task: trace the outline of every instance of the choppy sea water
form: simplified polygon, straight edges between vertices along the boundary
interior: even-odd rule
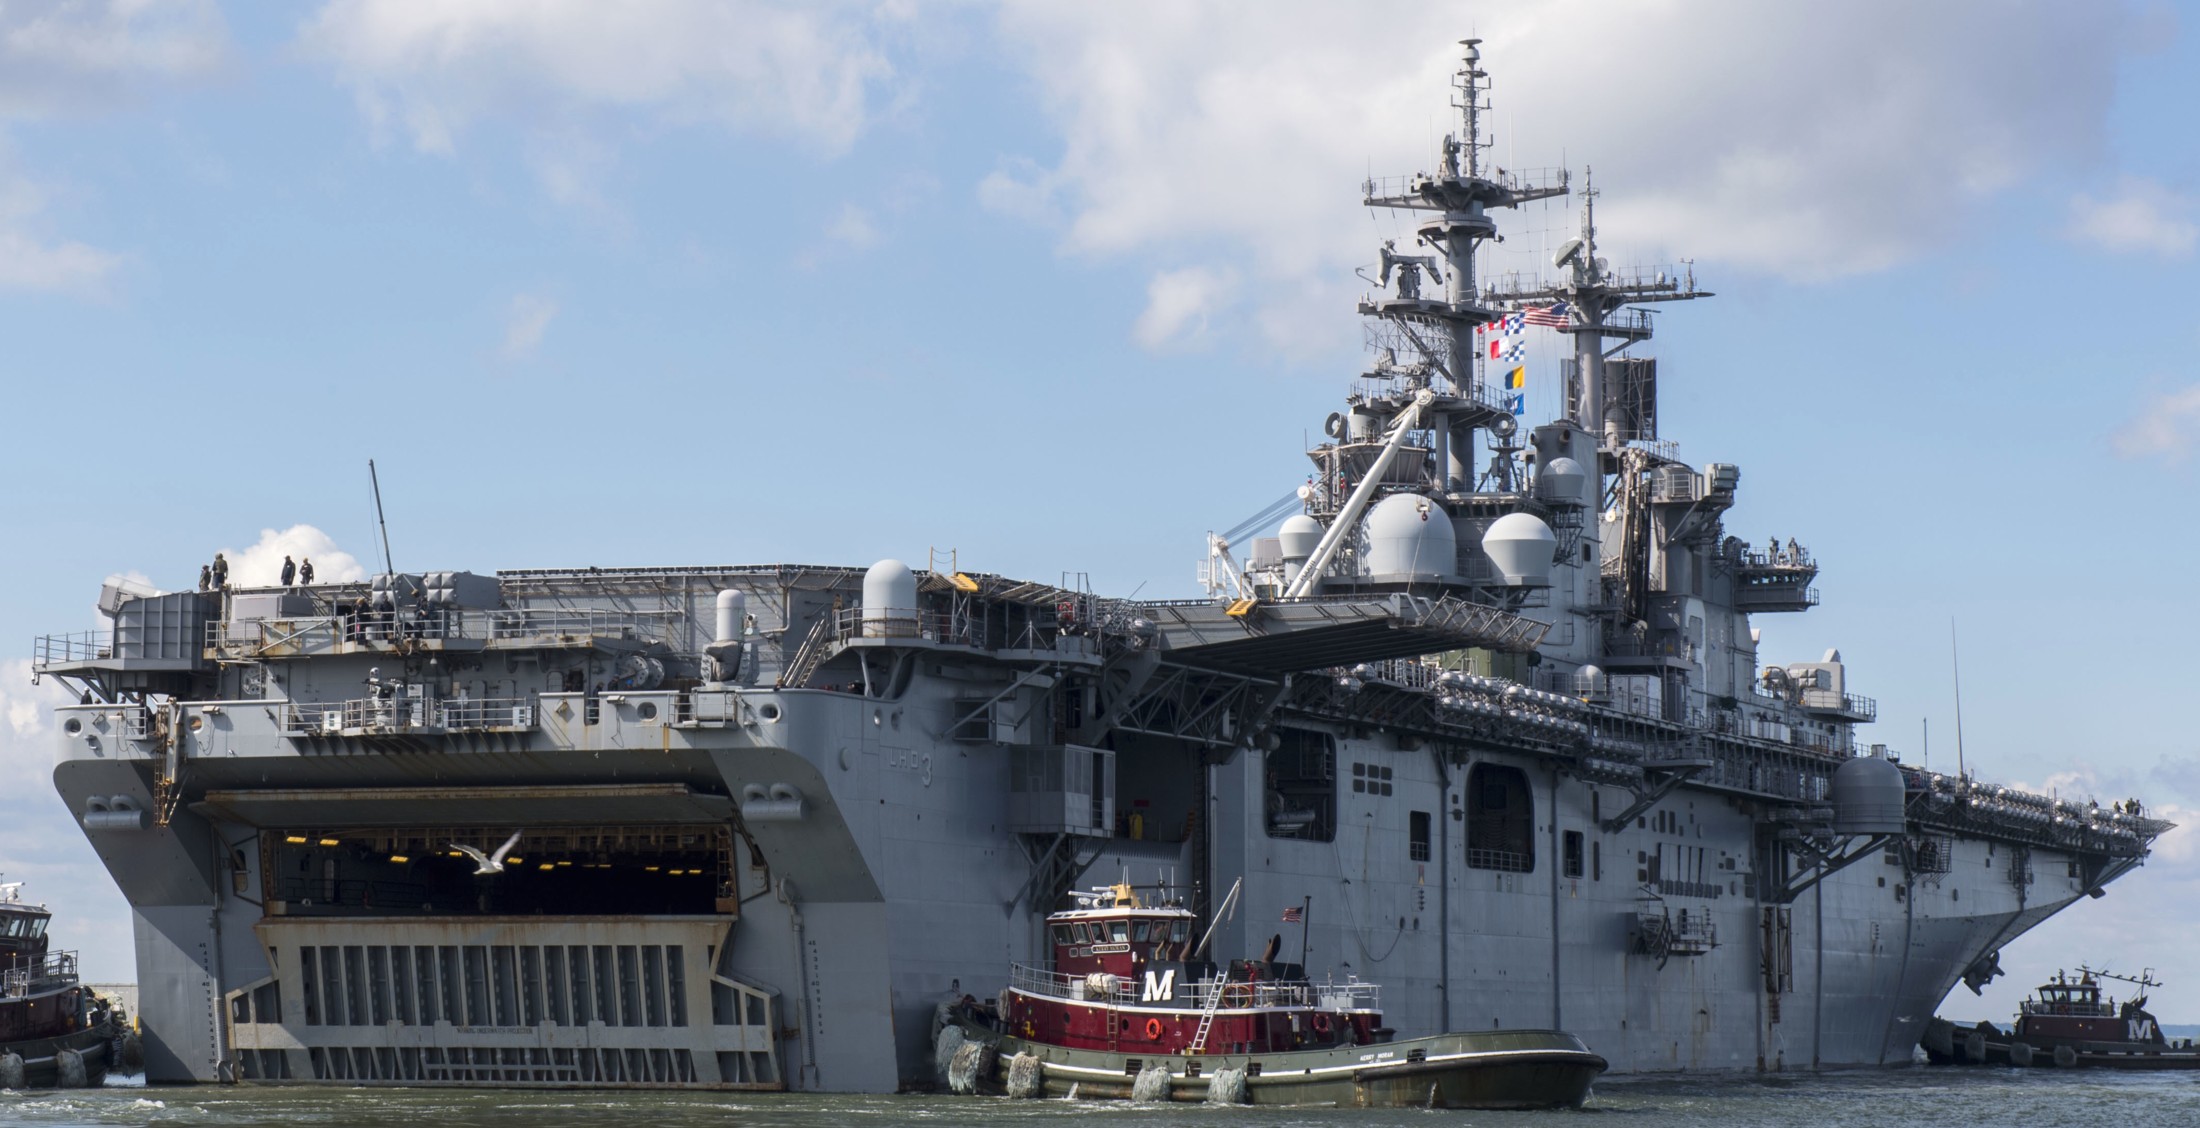
[[[893,1128],[904,1126],[1188,1125],[1273,1128],[1503,1126],[1603,1123],[1613,1128],[1756,1126],[1839,1128],[1894,1125],[2110,1128],[2200,1125],[2200,1074],[1913,1067],[1904,1069],[1767,1077],[1701,1077],[1606,1081],[1582,1111],[1534,1113],[1402,1110],[1292,1110],[930,1096],[865,1097],[737,1094],[219,1087],[157,1088],[115,1086],[93,1091],[18,1093],[0,1091],[0,1126],[149,1125],[256,1126],[403,1125],[409,1128],[647,1125],[651,1128]]]

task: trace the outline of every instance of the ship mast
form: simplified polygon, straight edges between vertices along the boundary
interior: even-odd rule
[[[1713,296],[1695,285],[1692,260],[1682,260],[1682,269],[1613,268],[1597,253],[1595,211],[1598,194],[1591,170],[1585,173],[1580,234],[1559,246],[1552,263],[1561,272],[1555,283],[1490,290],[1483,297],[1494,304],[1567,303],[1569,323],[1562,331],[1573,336],[1573,357],[1567,368],[1568,395],[1564,415],[1593,436],[1597,450],[1608,454],[1621,448],[1640,429],[1612,393],[1606,360],[1654,334],[1649,311],[1625,307],[1647,303],[1681,301]]]
[[[1411,255],[1385,243],[1378,284],[1395,290],[1363,300],[1358,310],[1370,319],[1368,338],[1378,357],[1372,376],[1402,376],[1411,388],[1433,387],[1438,393],[1423,419],[1435,442],[1437,486],[1446,493],[1468,490],[1473,485],[1472,431],[1509,415],[1502,398],[1483,387],[1473,363],[1475,329],[1501,315],[1477,299],[1475,257],[1478,246],[1498,233],[1490,211],[1567,193],[1569,177],[1562,169],[1540,183],[1496,167],[1484,168],[1483,154],[1493,142],[1482,134],[1481,117],[1488,107],[1489,76],[1481,67],[1478,38],[1461,40],[1462,61],[1453,78],[1453,105],[1459,113],[1459,130],[1444,137],[1436,173],[1368,180],[1362,190],[1366,207],[1425,213],[1416,228],[1416,243],[1439,252],[1440,258]],[[1419,280],[1425,270],[1442,286],[1441,296],[1422,293]]]

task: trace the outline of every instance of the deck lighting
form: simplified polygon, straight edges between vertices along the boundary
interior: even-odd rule
[[[328,837],[324,837],[318,840],[318,844],[323,847],[334,847],[340,844],[338,839]]]
[[[284,839],[286,843],[296,845],[306,844],[308,840],[304,835],[288,835]]]
[[[409,856],[402,854],[393,854],[389,856],[389,861],[394,864],[404,864],[409,862]]]

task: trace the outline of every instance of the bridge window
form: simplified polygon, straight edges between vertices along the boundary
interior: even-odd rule
[[[1470,868],[1524,873],[1534,871],[1532,789],[1524,772],[1517,768],[1485,763],[1471,767],[1467,782],[1467,860]]]
[[[1278,728],[1279,746],[1266,756],[1265,821],[1269,837],[1334,841],[1337,781],[1333,740],[1329,734],[1299,729]]]

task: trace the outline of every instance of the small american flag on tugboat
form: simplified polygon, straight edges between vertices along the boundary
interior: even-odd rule
[[[1299,907],[1290,907],[1283,910],[1282,921],[1286,923],[1301,923],[1303,919],[1303,909]]]

